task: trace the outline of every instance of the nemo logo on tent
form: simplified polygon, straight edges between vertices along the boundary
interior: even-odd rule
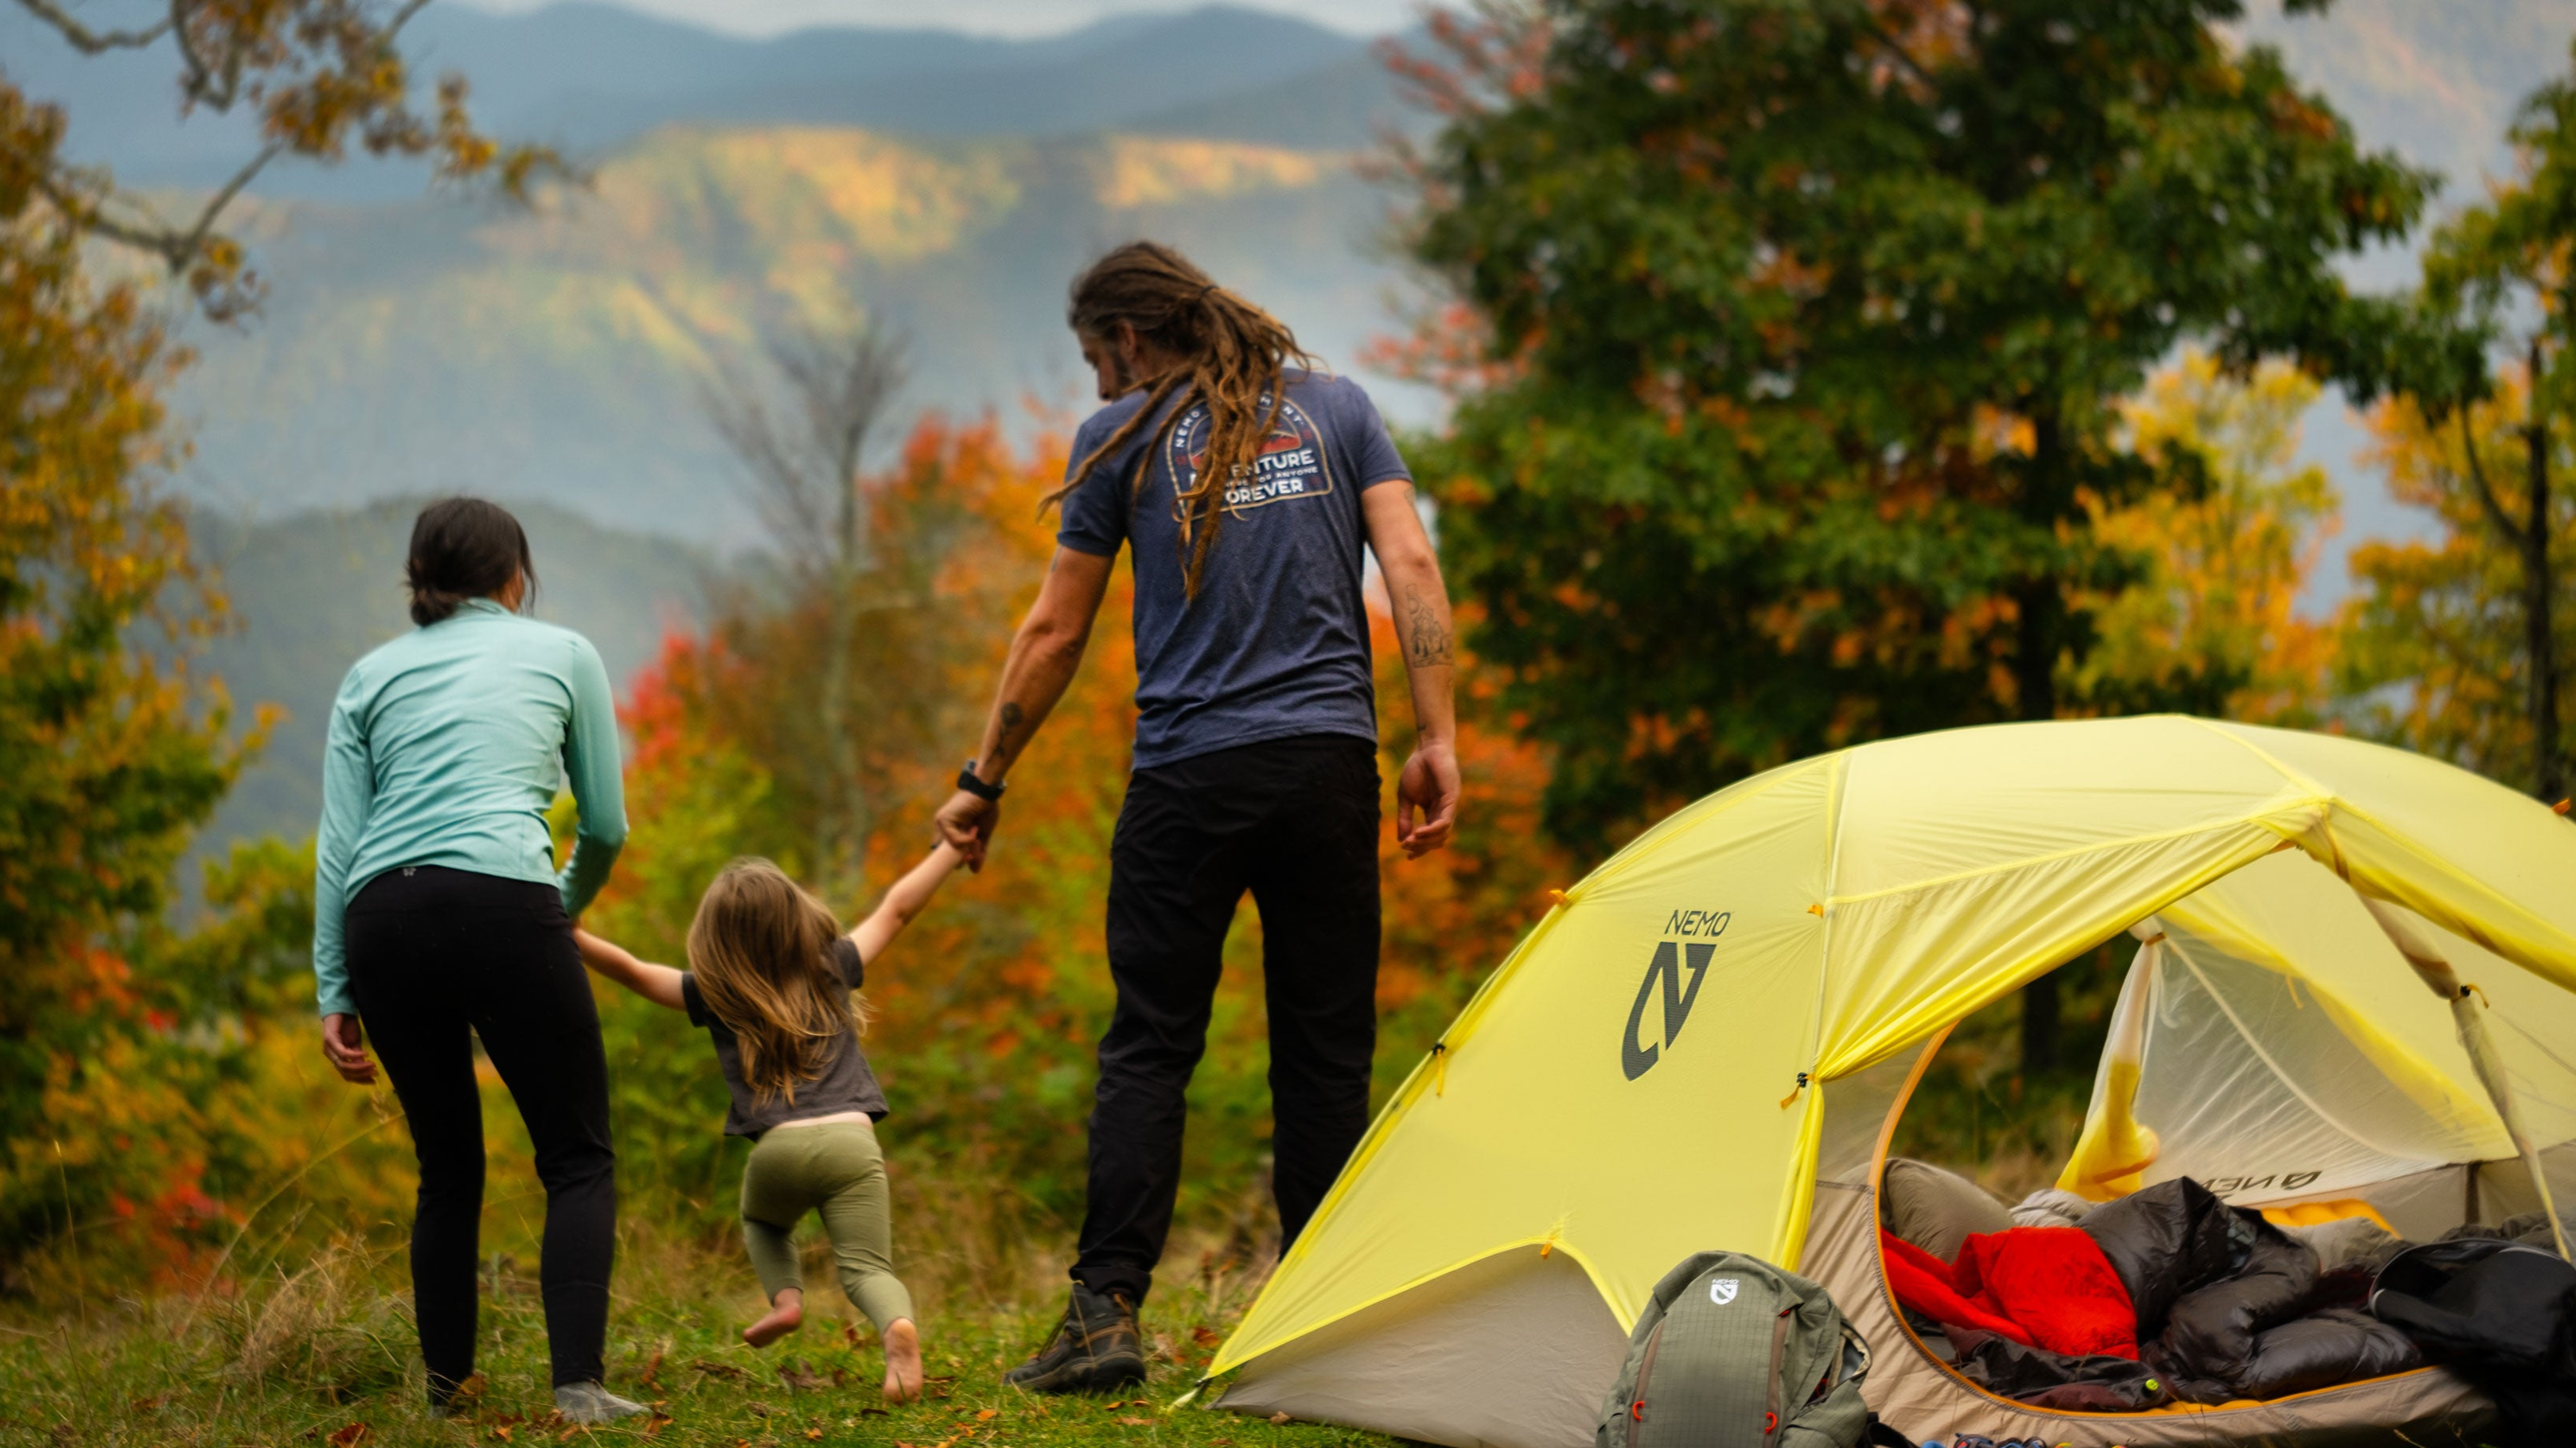
[[[1627,1080],[1636,1080],[1655,1065],[1663,1052],[1673,1046],[1695,1002],[1716,947],[1711,941],[1677,942],[1669,939],[1660,941],[1631,1006],[1622,1040],[1622,1066]],[[1649,1003],[1661,994],[1661,1030],[1657,1042],[1641,1042],[1640,1033]],[[1718,912],[1692,912],[1695,919],[1704,916],[1716,925],[1705,932],[1713,936],[1723,930],[1724,915]],[[1686,969],[1690,977],[1686,987],[1680,978]]]

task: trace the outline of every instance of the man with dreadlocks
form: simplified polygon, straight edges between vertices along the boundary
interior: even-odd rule
[[[1107,253],[1073,284],[1069,320],[1106,405],[1077,432],[1051,571],[1012,644],[982,744],[938,818],[942,834],[979,865],[997,819],[1004,778],[1076,671],[1120,546],[1132,549],[1138,721],[1133,770],[1113,842],[1105,940],[1117,993],[1090,1120],[1088,1197],[1069,1308],[1054,1339],[1006,1379],[1034,1392],[1113,1391],[1145,1376],[1134,1316],[1165,1245],[1177,1193],[1188,1082],[1201,1055],[1227,927],[1247,889],[1263,918],[1274,1115],[1274,1188],[1285,1251],[1312,1214],[1366,1128],[1380,931],[1377,851],[1381,812],[1363,546],[1379,560],[1409,678],[1418,737],[1398,785],[1398,840],[1415,858],[1447,842],[1457,806],[1450,607],[1406,469],[1364,391],[1317,368],[1284,325],[1162,245],[1138,241]]]

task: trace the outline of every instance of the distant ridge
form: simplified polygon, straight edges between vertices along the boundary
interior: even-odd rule
[[[1277,13],[1220,5],[1173,13],[1112,17],[1058,36],[1010,40],[935,29],[814,28],[755,41],[583,0],[511,15],[433,4],[408,27],[415,67],[426,76],[459,70],[471,79],[478,118],[499,134],[554,143],[577,157],[601,157],[669,123],[860,126],[922,137],[1072,136],[1110,131],[1211,135],[1280,145],[1349,145],[1366,141],[1370,125],[1397,120],[1395,93],[1362,39]],[[37,95],[68,104],[75,155],[110,164],[130,185],[217,185],[249,148],[249,128],[219,118],[175,121],[167,55],[77,56],[13,6],[0,7],[0,49],[14,78]],[[419,167],[352,163],[338,168],[283,167],[262,178],[259,195],[372,201],[418,196],[425,177]]]
[[[749,540],[750,518],[696,398],[697,379],[718,361],[756,356],[761,327],[847,299],[910,334],[914,378],[899,405],[1029,425],[1025,402],[1056,410],[1067,425],[1092,403],[1062,312],[1070,278],[1104,247],[1142,235],[1176,242],[1216,276],[1277,308],[1310,347],[1347,370],[1370,338],[1399,330],[1390,277],[1370,249],[1388,204],[1337,151],[1162,136],[924,140],[847,127],[731,128],[697,124],[663,127],[608,157],[589,191],[557,199],[536,216],[497,214],[436,199],[368,206],[272,201],[245,207],[238,221],[281,284],[254,326],[195,335],[203,356],[173,398],[197,448],[186,482],[200,499],[264,513],[464,489],[551,501],[605,522],[633,523],[726,546]],[[1379,387],[1391,414],[1407,415],[1405,393]]]

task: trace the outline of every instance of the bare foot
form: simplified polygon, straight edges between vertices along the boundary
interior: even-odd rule
[[[741,1333],[745,1341],[755,1347],[764,1347],[800,1326],[802,1318],[802,1297],[800,1288],[786,1288],[773,1299],[772,1310]]]
[[[922,1357],[917,1329],[911,1319],[898,1319],[887,1327],[882,1336],[887,1369],[882,1388],[884,1399],[890,1403],[908,1403],[920,1398],[924,1381]]]

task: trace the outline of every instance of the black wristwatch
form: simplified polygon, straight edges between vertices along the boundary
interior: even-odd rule
[[[998,802],[1006,792],[1007,785],[984,782],[976,773],[977,761],[969,760],[961,769],[956,781],[958,788],[988,802]]]

